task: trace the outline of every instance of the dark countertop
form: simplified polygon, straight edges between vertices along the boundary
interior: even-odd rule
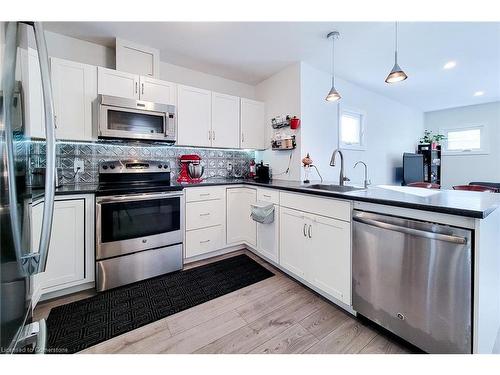
[[[179,184],[175,183],[171,185],[185,187],[208,186],[242,184],[252,186],[257,186],[315,195],[336,198],[380,204],[462,216],[483,219],[500,206],[500,194],[447,190],[431,190],[415,188],[405,188],[406,192],[402,192],[400,186],[374,186],[367,189],[348,192],[332,192],[307,188],[308,184],[295,181],[274,180],[268,183],[262,183],[251,180],[236,179],[212,178],[196,184]],[[56,195],[73,194],[91,194],[96,192],[98,185],[90,184],[81,184],[79,185],[66,185],[56,189]],[[36,190],[33,190],[33,195],[36,196]]]

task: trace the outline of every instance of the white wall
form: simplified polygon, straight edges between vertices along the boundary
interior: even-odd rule
[[[256,86],[256,99],[266,102],[266,142],[270,143],[272,131],[271,123],[271,119],[279,115],[294,115],[300,118],[301,114],[300,75],[301,63],[297,63],[291,65],[262,82]],[[300,167],[301,153],[300,149],[301,139],[301,132],[300,127],[296,134],[297,149],[290,151],[277,151],[267,150],[263,152],[257,152],[256,156],[257,162],[263,161],[271,166],[274,179],[293,180],[300,180]],[[290,172],[287,174],[283,174],[289,164],[291,154],[292,158],[290,165]]]
[[[114,48],[105,47],[97,44],[66,36],[57,33],[46,31],[47,48],[50,56],[76,61],[93,65],[101,66],[113,69],[115,68],[115,52]],[[164,62],[160,63],[160,78],[169,81],[215,91],[227,94],[249,98],[255,98],[255,87],[247,84],[227,79],[217,76],[189,69]]]
[[[324,99],[330,88],[331,79],[330,75],[303,63],[301,73],[302,154],[309,152],[311,157],[325,179],[337,183],[339,174],[339,160],[336,167],[330,167],[329,163],[332,151],[338,147],[338,107],[343,106],[360,110],[366,115],[366,150],[359,151],[349,150],[344,150],[345,162],[345,174],[351,179],[351,183],[362,184],[363,180],[363,169],[360,165],[353,171],[353,164],[360,159],[368,164],[369,177],[373,184],[386,184],[395,183],[395,168],[402,165],[402,152],[414,152],[418,141],[424,130],[422,112],[360,87],[342,79],[336,79],[336,87],[343,97],[338,104],[326,102]]]
[[[472,181],[500,182],[500,102],[489,103],[455,108],[425,113],[425,128],[433,131],[434,133],[443,131],[448,128],[453,128],[468,127],[476,125],[483,125],[486,136],[488,153],[480,155],[443,155],[442,166],[442,187],[449,188],[455,185],[467,184]]]

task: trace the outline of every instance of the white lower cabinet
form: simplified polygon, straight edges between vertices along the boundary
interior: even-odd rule
[[[351,234],[349,222],[308,213],[294,209],[280,207],[280,265],[290,272],[303,279],[320,290],[349,305],[351,304],[351,286],[350,243]]]
[[[256,222],[250,217],[251,209],[251,204],[256,202],[257,193],[255,188],[236,187],[226,189],[226,199],[227,203],[226,208],[227,211],[226,218],[227,225],[226,238],[228,245],[232,244],[245,243],[255,248],[256,244]]]
[[[185,226],[186,230],[185,235],[185,258],[197,257],[220,249],[224,247],[225,225],[225,187],[219,186],[217,187],[194,187],[186,189],[186,205]]]
[[[46,268],[46,272],[33,276],[33,294],[36,301],[40,298],[50,298],[53,293],[64,294],[63,290],[94,281],[94,261],[93,198],[90,194],[83,197],[76,197],[66,198],[62,196],[58,197],[54,204],[53,224]],[[31,237],[33,249],[38,249],[42,222],[44,203],[40,201],[33,203],[31,210]]]
[[[274,203],[274,222],[267,224],[257,223],[257,239],[256,250],[264,257],[277,263],[279,262],[279,224],[280,220],[279,209],[279,190],[263,189],[259,188],[257,191],[257,201],[262,202]]]
[[[308,281],[313,285],[345,303],[351,305],[351,262],[350,255],[351,239],[350,223],[330,218],[314,215],[312,219],[311,227],[308,231],[308,238],[310,243],[308,255],[309,270]]]
[[[309,244],[307,238],[307,229],[312,221],[306,217],[304,213],[299,211],[281,207],[280,210],[280,265],[287,270],[300,277],[306,279],[308,264],[307,266],[308,259],[307,254]]]
[[[189,258],[201,255],[223,248],[224,244],[224,237],[223,239],[224,232],[222,224],[216,226],[188,231],[186,233],[186,244],[185,257]]]

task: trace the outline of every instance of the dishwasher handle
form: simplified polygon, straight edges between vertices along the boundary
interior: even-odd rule
[[[380,221],[371,219],[354,216],[353,220],[360,223],[379,228],[388,230],[395,231],[406,234],[425,238],[430,239],[437,240],[459,244],[465,245],[467,242],[467,238],[458,236],[444,234],[420,230],[401,226]]]

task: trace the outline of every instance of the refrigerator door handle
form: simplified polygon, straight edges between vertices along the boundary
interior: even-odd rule
[[[5,147],[6,163],[5,167],[7,171],[8,181],[9,212],[11,224],[11,229],[15,254],[18,262],[18,266],[21,274],[25,274],[21,237],[21,231],[19,217],[19,213],[17,189],[15,180],[14,157],[14,144],[12,122],[12,107],[14,94],[17,51],[18,26],[17,22],[9,22],[6,27],[4,54],[4,62],[2,72],[3,117],[5,140]]]
[[[43,98],[45,114],[46,156],[45,193],[41,235],[38,252],[39,256],[36,273],[45,272],[48,254],[53,220],[53,216],[55,195],[55,178],[56,156],[56,147],[55,128],[53,99],[50,76],[49,61],[48,54],[44,32],[41,22],[34,22],[33,24],[36,44],[37,46],[41,77]]]

